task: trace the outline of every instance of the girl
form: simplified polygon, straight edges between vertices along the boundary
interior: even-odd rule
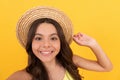
[[[67,31],[67,30],[71,31],[67,28],[62,28],[66,26],[61,26],[61,23],[55,19],[45,16],[43,17],[45,18],[40,18],[34,19],[34,20],[31,24],[26,34],[27,35],[26,42],[23,36],[22,36],[20,40],[20,36],[22,35],[18,35],[18,38],[22,44],[25,48],[29,58],[28,59],[28,66],[24,69],[16,72],[10,76],[7,80],[82,80],[82,78],[79,73],[77,68],[81,68],[89,70],[98,71],[109,71],[112,69],[112,65],[110,61],[104,52],[96,41],[96,40],[82,33],[79,33],[74,35],[68,39],[66,37],[71,35],[69,34],[68,36]],[[89,60],[73,54],[71,49],[69,45],[71,41],[69,40],[73,39],[78,45],[82,46],[86,46],[90,48],[93,52],[95,55],[97,59],[97,61]],[[22,31],[19,30],[20,25],[19,25],[22,21],[21,20],[18,24],[18,30],[17,33],[21,33]],[[34,11],[29,13],[31,14],[29,15],[34,14],[35,16],[35,13],[32,13],[36,10],[40,9],[41,7],[29,11]],[[26,18],[25,15],[24,18]],[[23,42],[21,41],[24,40]]]

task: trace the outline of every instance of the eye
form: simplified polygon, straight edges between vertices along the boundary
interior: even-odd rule
[[[40,37],[35,37],[34,39],[38,41],[43,39]]]
[[[53,37],[50,39],[54,41],[57,40],[59,39],[56,37]]]

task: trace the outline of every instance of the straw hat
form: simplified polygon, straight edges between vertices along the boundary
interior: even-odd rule
[[[40,7],[36,7],[29,10],[24,14],[22,16],[19,20],[17,24],[16,32],[17,36],[17,37],[19,41],[22,45],[24,48],[26,45],[27,39],[27,35],[30,27],[33,22],[38,19],[43,18],[49,18],[54,20],[58,22],[61,26],[64,32],[65,36],[66,39],[69,44],[70,44],[72,40],[73,26],[69,18],[62,12],[57,9],[50,7],[38,6]]]

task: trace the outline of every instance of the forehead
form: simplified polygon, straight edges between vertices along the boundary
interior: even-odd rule
[[[57,31],[54,25],[49,23],[43,23],[39,25],[38,26],[38,27],[36,31],[36,33],[40,33],[43,34],[41,33],[46,34],[49,33],[47,34],[53,33],[57,33]]]

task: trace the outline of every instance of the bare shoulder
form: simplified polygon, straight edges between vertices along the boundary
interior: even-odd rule
[[[18,71],[14,73],[10,76],[9,76],[7,80],[32,80],[32,79],[29,73],[26,72],[26,70],[21,70],[19,71]]]

